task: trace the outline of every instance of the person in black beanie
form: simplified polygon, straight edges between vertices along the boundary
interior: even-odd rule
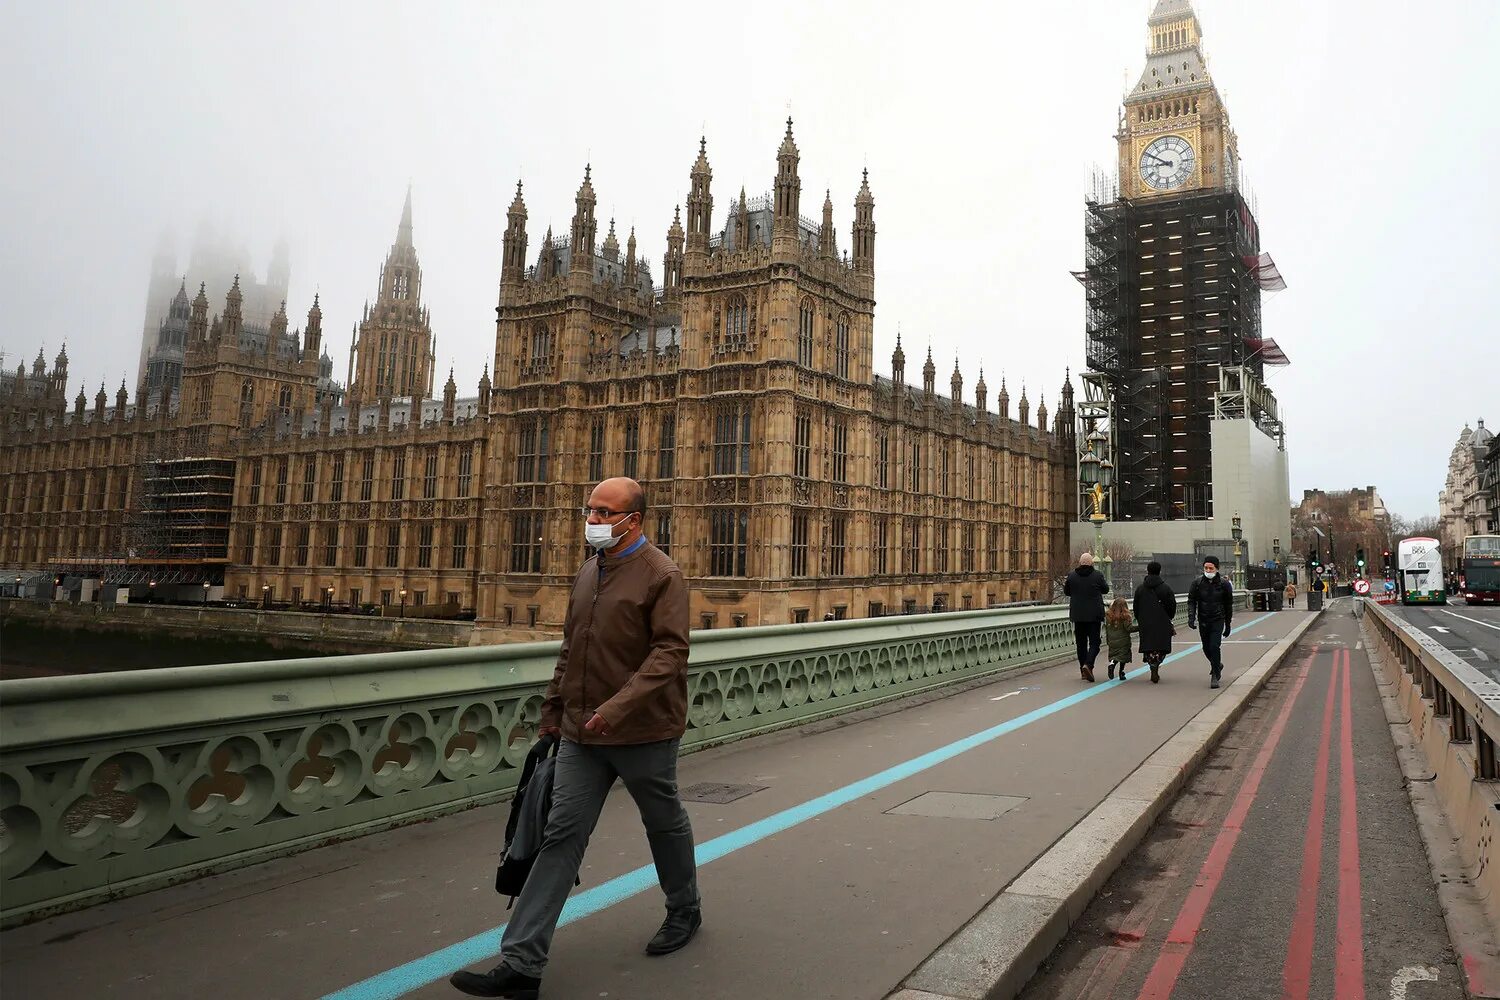
[[[1210,688],[1219,689],[1222,670],[1221,641],[1230,634],[1233,605],[1232,585],[1219,574],[1219,561],[1213,555],[1205,558],[1203,565],[1203,575],[1191,584],[1187,597],[1189,629],[1199,628],[1204,653],[1210,664]]]

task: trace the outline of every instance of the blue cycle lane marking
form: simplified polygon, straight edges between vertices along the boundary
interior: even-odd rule
[[[945,762],[964,753],[1119,686],[1121,679],[1090,687],[1009,720],[903,762],[698,845],[695,854],[699,867]],[[393,1000],[464,968],[496,958],[504,924],[324,996],[321,1000]],[[655,867],[648,864],[571,897],[565,905],[557,926],[563,926],[592,915],[658,885]],[[1188,656],[1202,647],[1196,643],[1164,659],[1167,664]],[[1267,613],[1232,630],[1237,633],[1272,617]]]

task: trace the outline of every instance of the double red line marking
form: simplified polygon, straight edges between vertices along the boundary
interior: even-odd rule
[[[1340,714],[1339,843],[1338,917],[1335,938],[1335,1000],[1364,1000],[1361,894],[1351,706],[1349,649],[1334,649],[1325,703],[1319,751],[1313,778],[1313,795],[1304,842],[1303,867],[1283,977],[1283,998],[1301,1000],[1309,995],[1316,925],[1316,903],[1320,878],[1335,699],[1339,695]],[[1318,652],[1316,648],[1304,663],[1263,745],[1254,760],[1139,995],[1139,1000],[1168,1000],[1190,955],[1271,759],[1283,735]]]

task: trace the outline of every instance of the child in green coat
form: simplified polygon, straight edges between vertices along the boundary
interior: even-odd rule
[[[1117,669],[1121,680],[1126,679],[1126,665],[1132,662],[1131,635],[1139,629],[1133,622],[1132,614],[1124,598],[1116,598],[1106,614],[1104,624],[1109,658],[1108,675],[1111,680],[1115,678]]]

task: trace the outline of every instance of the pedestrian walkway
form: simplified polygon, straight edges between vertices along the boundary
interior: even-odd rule
[[[1139,666],[1131,681],[1084,685],[1070,663],[689,755],[679,769],[699,845],[706,926],[688,949],[663,959],[647,959],[640,951],[661,920],[661,901],[634,806],[620,789],[611,795],[559,933],[543,991],[548,998],[882,998],[1213,698],[1201,652],[1185,646],[1152,686]],[[0,991],[30,998],[212,996],[221,1000],[334,996],[340,1000],[455,996],[444,980],[453,969],[491,965],[506,912],[491,888],[506,807],[498,805],[390,832],[22,927],[1,936]],[[1307,617],[1304,612],[1246,615],[1224,650],[1228,683]]]
[[[1029,1000],[1253,998],[1397,998],[1459,1000],[1464,994],[1377,687],[1354,618],[1329,615],[1310,632],[1136,852],[1123,865],[1024,995]]]

